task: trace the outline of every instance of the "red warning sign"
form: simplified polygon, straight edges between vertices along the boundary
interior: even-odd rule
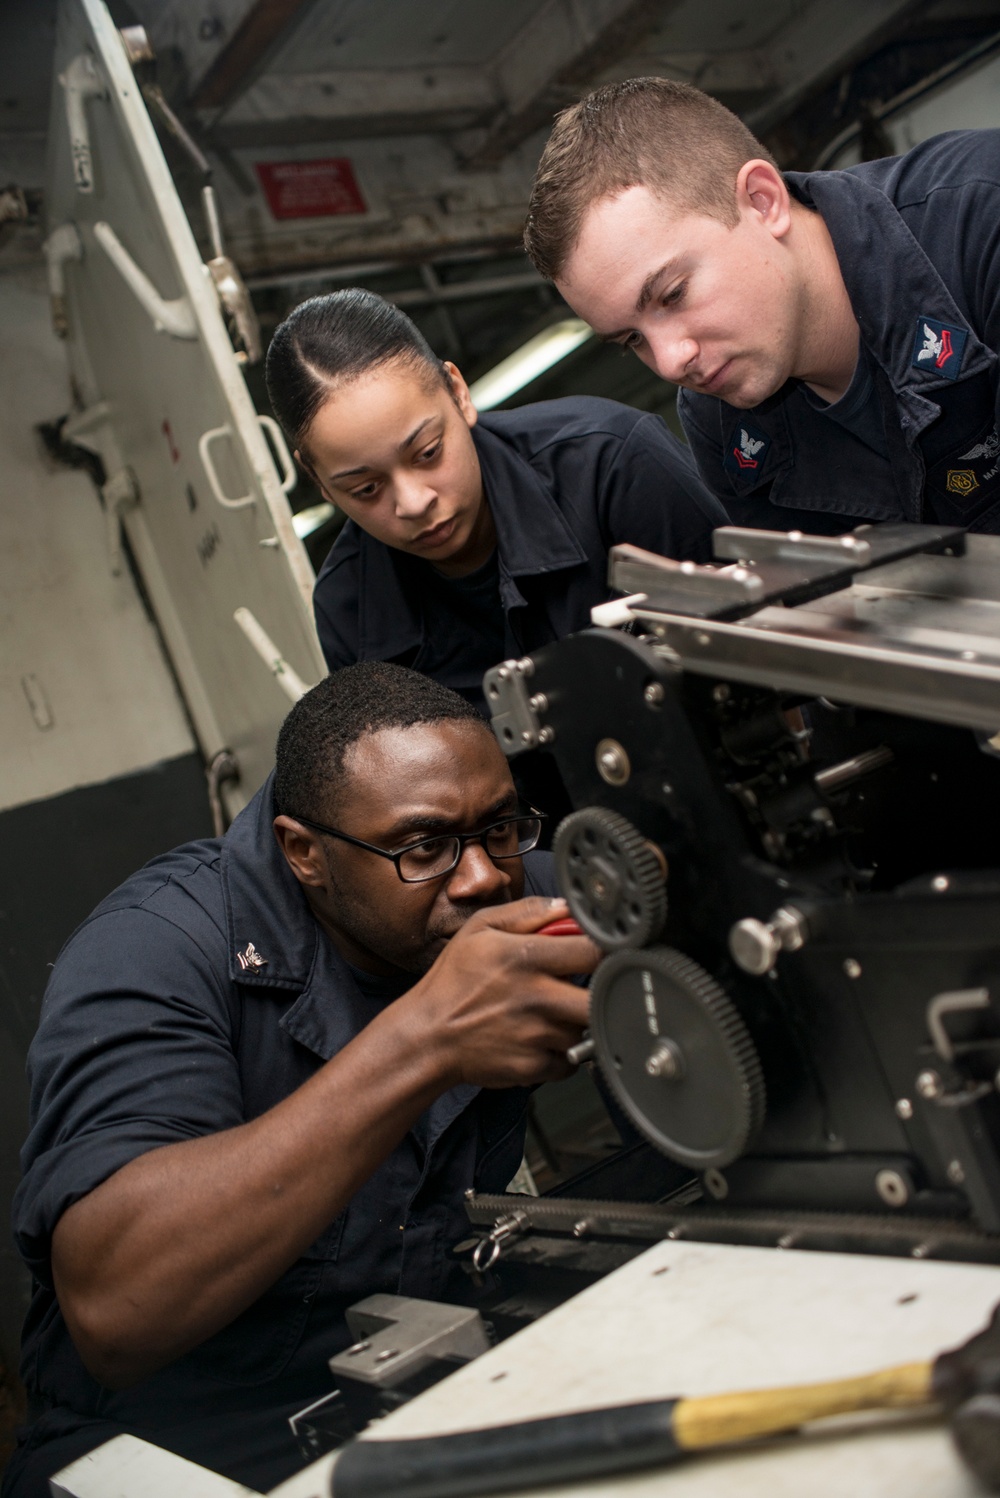
[[[255,162],[255,167],[272,214],[278,220],[349,214],[363,214],[368,211],[348,158],[329,158],[305,161]]]

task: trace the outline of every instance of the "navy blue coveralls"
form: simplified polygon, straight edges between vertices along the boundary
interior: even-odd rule
[[[786,174],[793,196],[823,215],[860,330],[861,350],[853,384],[842,400],[827,409],[801,381],[791,381],[758,407],[742,411],[717,398],[681,390],[678,409],[705,484],[723,501],[735,524],[835,534],[861,522],[900,520],[938,522],[990,533],[1000,533],[1000,192],[1000,130],[951,132],[929,140],[904,155],[839,171]]]
[[[590,625],[590,608],[608,599],[607,552],[614,543],[627,542],[682,560],[710,561],[712,529],[729,523],[723,506],[703,489],[689,454],[658,417],[601,398],[574,397],[481,415],[472,433],[497,534],[495,606],[463,613],[461,597],[428,562],[388,547],[348,521],[319,574],[313,598],[318,634],[330,670],[366,659],[394,661],[429,674],[479,704],[483,672],[503,658],[524,654]]]
[[[264,1113],[296,1090],[369,1023],[392,995],[376,997],[344,962],[316,922],[272,835],[272,784],[269,780],[222,839],[190,843],[150,863],[105,900],[71,938],[55,964],[30,1056],[31,1124],[13,1216],[17,1243],[35,1281],[22,1344],[22,1375],[28,1391],[30,1425],[5,1474],[4,1498],[48,1498],[47,1475],[125,1429],[264,1491],[304,1464],[287,1425],[287,1416],[333,1388],[326,1360],[351,1342],[342,1313],[350,1304],[379,1291],[426,1298],[469,1300],[469,1281],[449,1252],[467,1230],[462,1194],[468,1188],[503,1191],[521,1163],[528,1090],[457,1087],[439,1097],[333,1222],[270,1289],[226,1328],[146,1381],[121,1392],[99,1386],[78,1357],[54,1294],[50,1255],[52,1231],[66,1209],[136,1157],[155,1148],[233,1128]],[[555,894],[549,854],[526,855],[525,893]]]

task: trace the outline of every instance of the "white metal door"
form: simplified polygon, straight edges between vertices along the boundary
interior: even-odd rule
[[[326,672],[310,614],[313,570],[292,525],[285,491],[295,480],[280,434],[270,424],[284,472],[280,477],[221,317],[214,285],[199,253],[121,40],[102,0],[60,0],[48,170],[48,252],[55,321],[62,324],[79,404],[67,434],[99,450],[109,474],[104,496],[111,516],[120,516],[207,760],[226,747],[235,755],[242,776],[229,808],[244,804],[271,767],[275,737],[298,678],[310,684]],[[287,664],[284,679],[268,672],[234,615],[247,610]]]

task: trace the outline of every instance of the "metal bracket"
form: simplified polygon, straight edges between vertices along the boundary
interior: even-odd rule
[[[90,53],[84,52],[75,57],[64,72],[59,75],[59,82],[64,88],[74,179],[78,192],[89,194],[94,191],[94,183],[89,128],[85,107],[87,99],[96,97],[107,98],[107,88]]]
[[[123,245],[110,225],[102,220],[93,224],[94,236],[152,320],[155,328],[178,339],[195,340],[198,336],[197,322],[188,299],[183,296],[170,300],[163,298]]]
[[[721,610],[728,613],[735,609],[741,612],[753,609],[763,601],[764,585],[763,580],[746,566],[720,569],[669,559],[630,544],[620,544],[611,548],[609,555],[609,583],[611,587],[627,594],[644,594],[649,607],[699,616],[714,615]]]
[[[356,1340],[352,1346],[330,1359],[329,1367],[340,1384],[348,1380],[377,1389],[391,1388],[413,1377],[431,1363],[445,1359],[468,1362],[489,1350],[490,1343],[482,1317],[476,1309],[387,1294],[376,1294],[346,1310],[347,1326]]]
[[[54,229],[45,241],[43,247],[47,262],[52,324],[57,337],[66,339],[69,328],[64,266],[67,260],[81,261],[83,257],[83,244],[76,226],[68,221]]]
[[[543,694],[531,694],[527,682],[534,671],[534,663],[529,656],[518,660],[508,660],[486,672],[484,679],[484,691],[491,710],[491,727],[504,752],[509,759],[528,749],[551,742],[554,737],[554,729],[542,725],[539,714],[549,705]]]
[[[881,525],[835,537],[724,527],[713,532],[713,553],[728,565],[716,568],[669,560],[628,544],[612,547],[609,556],[609,584],[624,593],[646,593],[646,602],[634,604],[632,612],[640,619],[666,614],[716,620],[739,620],[772,603],[791,605],[823,597],[849,585],[855,573],[923,552],[964,552],[966,535],[960,529],[903,523]]]
[[[990,1008],[989,992],[986,987],[942,993],[930,1000],[927,1007],[927,1025],[935,1049],[944,1062],[951,1064],[955,1058],[954,1045],[943,1022],[946,1015]]]
[[[120,576],[124,569],[121,535],[121,527],[124,514],[139,504],[140,493],[136,477],[130,468],[125,467],[116,472],[100,489],[105,508],[111,576]]]
[[[251,611],[244,606],[234,610],[234,619],[258,655],[292,703],[296,702],[310,690],[286,660]]]

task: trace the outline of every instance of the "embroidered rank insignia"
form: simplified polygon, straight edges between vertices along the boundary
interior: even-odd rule
[[[928,317],[919,316],[917,321],[911,362],[913,366],[955,380],[959,375],[965,346],[968,336],[968,329],[945,324]]]
[[[946,484],[946,489],[950,492],[962,495],[968,495],[979,487],[979,480],[974,470],[970,469],[951,469],[947,471]]]
[[[723,457],[723,466],[732,472],[749,476],[759,473],[770,446],[770,439],[749,421],[741,420],[734,428],[726,445]]]
[[[244,951],[237,951],[236,956],[242,970],[255,970],[267,965],[267,960],[256,949],[253,942],[249,942]]]

